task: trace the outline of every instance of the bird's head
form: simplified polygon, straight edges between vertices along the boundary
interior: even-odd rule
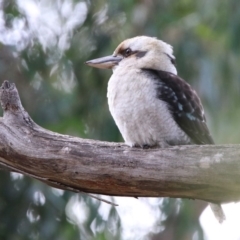
[[[147,68],[156,70],[160,70],[170,72],[177,75],[177,71],[175,65],[175,58],[173,54],[172,46],[158,39],[153,37],[143,36],[138,36],[123,41],[114,51],[113,55],[100,58],[92,60],[86,62],[87,65],[98,68],[108,69],[112,69],[113,71],[119,67],[132,67],[141,69],[142,68]]]

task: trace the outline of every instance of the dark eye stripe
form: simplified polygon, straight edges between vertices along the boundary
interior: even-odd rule
[[[176,63],[176,62],[175,58],[171,57],[170,55],[165,53],[169,58],[172,64],[175,65]]]
[[[148,51],[138,51],[137,53],[136,51],[136,56],[137,58],[141,58],[145,56],[147,52]]]
[[[172,58],[171,57],[171,62],[174,66],[176,64],[176,60]]]
[[[133,51],[129,48],[125,49],[124,49],[118,52],[122,55],[122,56],[126,58],[130,56],[136,54],[134,55],[138,58],[141,58],[145,56],[147,52],[148,51]]]

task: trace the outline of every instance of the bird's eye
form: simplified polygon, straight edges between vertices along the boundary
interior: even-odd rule
[[[124,55],[123,53],[124,57],[127,57],[131,55],[132,51],[130,48],[128,48],[124,51]]]

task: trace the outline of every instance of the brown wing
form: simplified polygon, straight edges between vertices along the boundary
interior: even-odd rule
[[[190,138],[195,144],[215,144],[211,136],[207,126],[205,117],[203,107],[199,98],[196,93],[189,84],[179,77],[175,75],[168,72],[154,70],[148,69],[143,69],[146,73],[151,75],[156,83],[157,91],[157,97],[168,104],[169,110],[171,111],[172,115],[176,122],[179,126]]]

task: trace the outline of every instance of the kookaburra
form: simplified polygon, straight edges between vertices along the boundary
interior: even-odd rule
[[[123,41],[114,51],[113,55],[92,60],[86,62],[89,66],[106,69],[112,69],[113,73],[108,83],[108,89],[107,93],[109,108],[112,115],[127,145],[134,147],[149,147],[156,146],[165,147],[174,145],[193,144],[214,144],[214,143],[207,126],[203,108],[200,99],[190,85],[178,76],[172,46],[156,38],[145,36],[139,36]],[[214,204],[210,204],[218,220],[222,222],[225,217],[220,205]]]

